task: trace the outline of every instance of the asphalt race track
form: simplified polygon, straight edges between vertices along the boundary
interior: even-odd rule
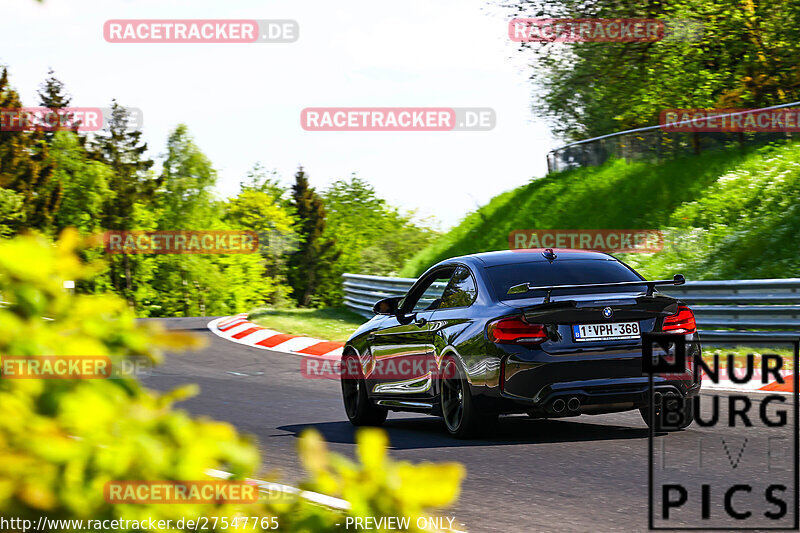
[[[532,420],[524,416],[503,417],[493,438],[476,441],[458,441],[447,436],[439,419],[430,416],[391,414],[385,426],[390,437],[393,458],[411,461],[458,461],[465,465],[468,473],[457,507],[441,514],[456,516],[460,526],[471,531],[647,531],[648,431],[637,411],[611,415],[587,416],[561,420]],[[201,394],[180,405],[192,413],[229,421],[241,431],[256,436],[263,454],[262,472],[279,470],[283,481],[292,484],[304,475],[296,460],[297,437],[304,428],[316,427],[334,450],[352,457],[354,449],[354,430],[345,417],[338,381],[304,379],[300,373],[300,357],[242,346],[217,337],[205,328],[210,318],[163,319],[167,328],[193,331],[209,340],[205,350],[172,355],[143,382],[152,389],[166,390],[185,383],[199,383]],[[739,470],[726,466],[724,454],[714,460],[721,460],[719,474],[712,480],[714,488],[741,478],[742,473],[763,481],[766,476],[768,459],[763,453],[749,455],[749,449],[739,452],[745,437],[753,442],[757,436],[750,428],[700,427],[694,424],[687,431],[657,436],[677,463],[685,459],[684,469],[691,469],[691,458],[697,455],[698,437],[726,438],[733,460],[740,454]],[[722,508],[721,496],[715,492],[712,509]],[[782,436],[792,432],[783,427]]]

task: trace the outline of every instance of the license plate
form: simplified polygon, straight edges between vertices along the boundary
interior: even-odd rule
[[[640,331],[638,322],[624,322],[622,323],[590,324],[576,325],[572,325],[575,341],[578,342],[612,340],[637,339],[640,335]]]

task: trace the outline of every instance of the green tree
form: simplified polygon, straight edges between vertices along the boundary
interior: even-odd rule
[[[49,69],[48,73],[48,77],[40,87],[38,92],[39,100],[39,105],[45,107],[53,109],[61,109],[69,106],[71,102],[71,96],[67,93],[63,82],[56,78],[53,69]]]
[[[196,230],[208,230],[220,227],[220,211],[215,200],[212,189],[216,183],[217,174],[210,161],[194,142],[185,125],[181,124],[175,128],[168,138],[167,153],[159,180],[161,186],[158,191],[154,203],[158,210],[157,229],[169,231]],[[151,259],[154,263],[152,287],[157,295],[152,303],[158,307],[157,316],[190,316],[206,314],[211,289],[224,285],[224,279],[219,265],[209,255],[158,255]]]
[[[431,229],[432,220],[419,224],[414,222],[415,212],[403,213],[380,197],[369,183],[354,174],[349,180],[337,180],[323,192],[327,215],[326,231],[336,237],[337,243],[342,250],[342,263],[348,268],[360,273],[380,275],[389,275],[395,273],[407,259],[437,236],[436,232]]]
[[[103,229],[101,223],[104,204],[113,196],[108,184],[112,179],[112,170],[104,163],[90,159],[77,135],[70,131],[59,131],[55,135],[51,144],[52,153],[56,164],[54,178],[63,190],[62,201],[54,219],[54,233],[59,234],[68,227],[76,227],[82,234],[97,233]]]
[[[23,199],[21,195],[11,190],[0,188],[0,237],[7,237],[14,233],[15,228],[19,227],[23,214]]]
[[[269,193],[271,189],[259,180],[252,181],[237,198],[222,203],[216,199],[213,190],[218,175],[211,162],[195,143],[185,125],[180,125],[170,135],[160,180],[161,185],[155,200],[156,225],[158,230],[201,230],[240,229],[256,231],[260,233],[271,230],[287,233],[291,231],[292,219]],[[148,287],[151,291],[141,301],[143,312],[151,316],[193,316],[232,313],[274,301],[275,296],[286,292],[278,276],[270,273],[263,244],[260,248],[262,254],[215,254],[157,255],[144,259],[145,264],[152,265]]]
[[[404,214],[379,197],[371,185],[354,174],[349,180],[337,180],[323,192],[327,215],[326,234],[335,239],[341,252],[337,261],[333,263],[320,285],[327,304],[340,304],[342,299],[342,274],[346,272],[380,275],[395,275],[406,261],[435,238],[437,233],[425,225],[415,224],[413,213]]]
[[[297,251],[289,259],[288,279],[293,291],[296,302],[303,307],[314,304],[319,280],[324,276],[326,268],[338,259],[339,253],[335,247],[335,240],[325,237],[325,210],[322,199],[310,185],[305,172],[301,166],[295,175],[295,183],[292,187],[292,204],[297,218],[296,231],[300,240]]]
[[[243,191],[252,191],[268,193],[274,199],[284,206],[289,206],[290,203],[287,197],[288,188],[282,185],[276,170],[269,171],[260,163],[256,163],[248,172],[245,180],[240,182],[240,189]]]
[[[23,228],[35,229],[46,232],[51,228],[54,214],[61,201],[61,188],[53,183],[54,162],[50,156],[43,132],[26,130],[13,132],[9,127],[0,131],[0,188],[12,190],[22,198],[22,212],[20,217],[7,218],[3,224],[10,230],[18,231]],[[3,68],[0,77],[0,110],[18,110],[23,107],[18,94],[10,85],[7,68]],[[6,199],[11,198],[5,193]]]
[[[591,137],[623,129],[658,124],[660,111],[670,108],[760,107],[800,100],[800,66],[797,59],[800,48],[796,29],[800,14],[800,5],[782,0],[720,0],[713,2],[701,0],[679,0],[668,2],[622,2],[618,0],[597,0],[589,3],[576,0],[537,0],[533,2],[517,1],[512,6],[514,16],[545,18],[659,18],[677,32],[658,42],[608,43],[524,43],[519,48],[533,50],[532,79],[536,87],[535,109],[550,118],[556,131],[570,139]],[[700,32],[681,35],[681,21],[695,20]]]
[[[44,137],[48,143],[52,142],[54,135],[61,127],[61,123],[67,123],[69,126],[73,119],[73,115],[65,111],[62,112],[58,111],[70,106],[71,102],[71,97],[67,92],[63,83],[55,77],[55,72],[51,69],[48,72],[48,77],[40,87],[38,92],[39,100],[39,106],[52,109],[54,113],[58,113],[60,117],[54,128],[52,126],[43,132]],[[76,127],[67,129],[78,129]]]
[[[259,239],[259,249],[265,270],[262,284],[269,285],[267,303],[273,305],[282,305],[291,292],[291,288],[286,284],[288,254],[296,249],[295,220],[291,207],[284,197],[286,190],[281,186],[274,173],[267,173],[258,163],[248,174],[247,180],[241,183],[241,190],[237,196],[228,200],[225,205],[225,221],[236,229],[251,230],[257,232]]]
[[[159,229],[203,229],[212,224],[217,215],[212,188],[216,185],[217,174],[207,156],[197,147],[186,126],[181,123],[170,135],[167,142],[167,154],[159,181],[161,186],[156,197],[156,202],[162,210],[159,222]]]
[[[138,202],[149,203],[153,198],[160,181],[148,172],[155,162],[146,157],[147,144],[141,141],[142,132],[129,127],[130,119],[128,111],[116,102],[112,101],[111,115],[105,129],[96,135],[90,144],[90,152],[93,158],[107,164],[113,170],[113,179],[109,185],[116,197],[109,199],[104,208],[103,224],[105,229],[130,230],[133,219],[134,204]]]
[[[82,234],[98,232],[102,229],[103,204],[113,197],[108,186],[111,179],[111,170],[105,163],[91,160],[85,146],[85,140],[69,128],[63,131],[58,125],[54,130],[44,131],[43,135],[49,146],[55,167],[52,184],[61,190],[61,201],[53,219],[53,234],[58,235],[67,227],[77,227]],[[70,106],[72,98],[67,92],[63,83],[55,75],[54,71],[50,68],[47,78],[38,91],[39,105],[58,112]],[[68,115],[67,120],[71,121],[72,117]]]
[[[105,129],[96,135],[89,146],[91,157],[110,166],[112,173],[108,185],[113,194],[106,201],[103,207],[102,226],[108,230],[131,230],[136,222],[137,205],[148,204],[152,202],[160,180],[152,176],[149,170],[154,162],[146,157],[147,145],[141,141],[142,132],[129,127],[129,111],[112,100],[111,116]],[[115,291],[125,296],[131,306],[136,308],[136,293],[138,289],[135,280],[137,271],[142,259],[123,254],[110,257],[110,279]]]

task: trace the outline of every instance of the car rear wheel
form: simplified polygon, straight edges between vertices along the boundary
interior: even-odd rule
[[[655,424],[654,428],[658,431],[676,431],[684,429],[691,425],[695,417],[693,400],[690,398],[682,398],[675,396],[665,396],[662,401],[662,405],[655,405]],[[653,426],[653,421],[651,420],[649,407],[645,407],[640,409],[641,416],[648,426]],[[664,409],[666,402],[676,402],[669,404],[669,408]]]
[[[486,430],[492,428],[497,420],[497,414],[480,410],[476,405],[472,397],[465,373],[455,359],[447,357],[442,366],[442,375],[440,399],[443,418],[448,433],[457,438],[466,438],[475,436]]]
[[[342,359],[342,368],[346,370],[342,372],[341,382],[344,405],[347,416],[351,423],[356,426],[379,426],[387,419],[388,411],[375,405],[367,395],[366,383],[360,370],[360,362],[354,354],[347,354]]]

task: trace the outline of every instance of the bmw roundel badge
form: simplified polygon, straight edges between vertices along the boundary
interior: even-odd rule
[[[612,308],[610,307],[605,307],[604,309],[603,307],[602,313],[605,318],[609,319],[612,317],[613,313]]]

